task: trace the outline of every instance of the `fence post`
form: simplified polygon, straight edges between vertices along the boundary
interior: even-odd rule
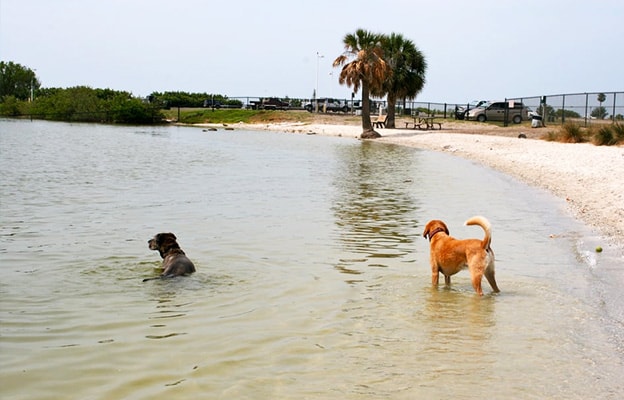
[[[506,127],[508,126],[508,121],[509,107],[509,103],[507,98],[505,98],[504,103],[504,121],[503,126]]]
[[[583,126],[587,127],[587,123],[589,115],[588,114],[588,98],[589,94],[587,93],[585,93],[586,100],[585,103],[585,115],[584,117],[585,125]]]
[[[565,124],[565,94],[563,94],[562,97],[562,125]]]
[[[612,120],[612,123],[615,123],[616,117],[616,113],[615,115],[616,109],[616,92],[613,92],[613,97],[614,95],[613,102]]]

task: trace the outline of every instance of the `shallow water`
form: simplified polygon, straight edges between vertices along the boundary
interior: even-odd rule
[[[563,202],[501,174],[449,155],[378,143],[303,135],[234,131],[205,132],[195,128],[164,127],[146,128],[0,120],[1,169],[0,282],[0,381],[2,398],[24,399],[273,398],[505,398],[616,399],[624,393],[624,370],[622,277],[623,259],[607,247],[600,255],[591,251],[601,239],[565,214]],[[500,294],[494,295],[484,280],[485,297],[475,296],[466,271],[454,277],[452,287],[431,289],[427,241],[420,236],[428,219],[444,219],[455,237],[483,237],[479,227],[463,227],[463,221],[475,214],[485,214],[492,223]],[[173,231],[199,271],[190,277],[142,283],[142,278],[158,274],[159,256],[147,248],[147,239],[161,231]]]

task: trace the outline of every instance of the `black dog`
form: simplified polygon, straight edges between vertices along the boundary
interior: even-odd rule
[[[185,254],[176,241],[176,236],[172,233],[159,233],[148,241],[149,249],[154,250],[158,250],[163,260],[162,266],[163,270],[162,274],[157,278],[147,278],[143,280],[144,282],[152,279],[169,278],[192,273],[196,271],[194,264]]]

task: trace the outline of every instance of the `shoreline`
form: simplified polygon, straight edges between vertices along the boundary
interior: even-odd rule
[[[615,246],[621,253],[624,249],[624,181],[621,177],[624,170],[624,146],[598,146],[588,143],[571,144],[538,140],[545,128],[534,129],[523,127],[515,130],[490,127],[488,131],[481,133],[477,124],[473,130],[465,126],[446,128],[446,122],[444,130],[424,131],[408,129],[375,129],[383,136],[375,141],[443,152],[474,161],[511,176],[531,186],[541,188],[566,201],[568,212],[575,218],[583,222],[606,239],[606,245]],[[289,123],[272,123],[268,124],[236,124],[234,129],[265,130],[279,132],[341,137],[359,139],[362,129],[360,125]],[[526,139],[518,139],[519,132],[526,134]]]

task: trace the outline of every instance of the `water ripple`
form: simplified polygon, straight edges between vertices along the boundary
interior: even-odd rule
[[[623,391],[621,259],[612,257],[607,246],[601,255],[591,252],[597,244],[587,231],[562,213],[562,204],[509,178],[454,157],[368,141],[243,131],[208,136],[199,129],[176,127],[145,128],[0,120],[0,269],[0,331],[2,395],[7,398],[321,398],[325,399],[461,397],[494,386],[499,398],[614,398]],[[451,287],[431,288],[428,242],[421,236],[424,223],[433,217],[446,220],[454,237],[481,237],[481,230],[461,224],[474,214],[484,214],[492,220],[500,293],[475,297],[467,270],[455,276]],[[147,248],[147,239],[162,231],[172,231],[199,270],[191,276],[143,283],[141,279],[159,274],[161,256]]]

